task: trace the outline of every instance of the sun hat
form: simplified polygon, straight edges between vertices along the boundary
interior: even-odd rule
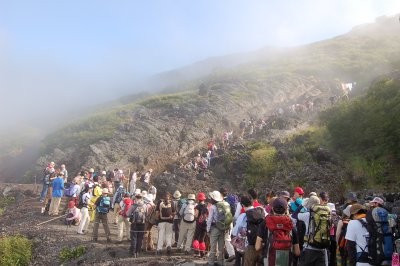
[[[332,211],[336,211],[335,204],[333,203],[327,203],[327,205],[330,209]]]
[[[296,192],[300,195],[304,195],[304,190],[300,187],[296,187],[294,190],[294,192]]]
[[[377,203],[383,205],[384,204],[384,200],[383,199],[379,197],[376,197],[371,201],[368,203]]]
[[[188,195],[187,199],[190,200],[195,200],[196,198],[194,194],[188,194]]]
[[[222,201],[223,199],[221,193],[218,191],[212,191],[214,192],[210,192],[209,194],[211,198],[218,202]]]
[[[102,171],[102,175],[106,175],[106,171]]]
[[[103,188],[102,190],[102,194],[108,194],[109,192],[110,191],[106,188]]]
[[[92,169],[91,167],[89,170],[90,173],[93,173],[94,171],[93,167]]]
[[[353,204],[350,209],[350,213],[352,214],[356,214],[357,213],[361,210],[366,210],[366,207],[365,206],[358,203],[354,204]]]
[[[309,198],[305,199],[304,200],[302,204],[305,208],[309,209],[313,207],[315,205],[320,204],[320,200],[316,195],[315,197],[314,195]]]
[[[348,205],[343,211],[344,212],[342,213],[348,217],[352,216],[351,215],[350,208],[351,210],[352,205]]]
[[[206,197],[204,193],[201,192],[197,194],[197,200],[204,201],[202,200],[206,200]]]
[[[176,190],[173,195],[173,198],[177,199],[181,197],[181,193],[177,190]]]
[[[315,192],[310,192],[309,195],[309,197],[313,196],[317,196],[317,193]]]
[[[290,193],[287,191],[282,191],[278,193],[278,196],[284,198],[290,198]]]
[[[141,193],[141,189],[135,189],[134,195],[136,195]]]

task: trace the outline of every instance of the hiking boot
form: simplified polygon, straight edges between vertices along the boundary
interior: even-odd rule
[[[170,256],[171,256],[172,251],[171,247],[167,247],[167,255]]]
[[[234,255],[229,257],[224,261],[229,262],[233,262],[231,261],[235,260],[235,256]]]

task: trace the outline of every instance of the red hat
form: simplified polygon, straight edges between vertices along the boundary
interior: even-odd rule
[[[201,192],[197,194],[197,199],[201,201],[204,200],[206,200],[206,197],[204,193]]]
[[[304,192],[302,188],[300,187],[296,187],[294,190],[294,192],[296,192],[300,195],[304,195]]]
[[[70,208],[70,209],[74,207],[75,207],[75,202],[73,201],[69,201],[68,204],[68,208]]]

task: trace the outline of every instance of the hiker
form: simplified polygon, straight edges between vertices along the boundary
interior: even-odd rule
[[[330,245],[330,208],[325,204],[321,204],[321,200],[314,193],[311,197],[303,201],[302,206],[311,211],[308,212],[301,213],[299,212],[303,209],[299,207],[292,215],[294,219],[303,221],[306,226],[306,236],[302,255],[300,259],[300,265],[304,266],[313,265],[315,266],[324,265],[328,259],[327,254],[327,250]]]
[[[248,129],[249,127],[248,131],[248,135],[250,136],[253,135],[254,131],[254,124],[255,122],[251,119],[249,122]]]
[[[125,195],[125,190],[122,184],[120,184],[115,193],[112,199],[112,201],[111,208],[113,209],[114,217],[114,224],[117,225],[118,221],[118,214],[120,210],[120,203],[123,199],[124,193]]]
[[[303,201],[304,191],[301,187],[296,187],[294,190],[293,196],[290,202],[290,213],[292,213],[296,211],[298,207],[300,207],[301,206]]]
[[[295,212],[298,208],[302,208],[303,199],[304,191],[301,187],[296,187],[293,192],[293,196],[289,202],[289,213],[291,213]],[[299,244],[300,250],[302,253],[304,244],[304,239],[306,232],[306,226],[304,221],[297,219],[295,224],[297,236]],[[293,266],[297,266],[299,261],[299,257],[297,256],[293,256]],[[299,212],[304,212],[306,211],[304,208]]]
[[[119,170],[115,173],[114,180],[114,184],[115,188],[117,188],[121,186],[122,184],[123,186],[123,181],[125,180],[125,176],[123,172],[123,170],[119,169],[121,170]]]
[[[147,214],[147,207],[143,200],[143,194],[135,194],[135,203],[128,209],[127,216],[129,217],[131,224],[130,233],[131,231],[130,237],[131,241],[130,250],[131,255],[136,258],[139,257],[140,252],[142,248],[142,244],[144,236],[146,218]]]
[[[229,146],[230,142],[230,137],[232,136],[233,132],[234,131],[230,131],[228,132],[224,132],[222,138],[222,143],[223,149],[225,149]]]
[[[276,265],[283,266],[290,265],[291,257],[293,256],[300,256],[300,250],[296,230],[290,217],[287,215],[288,211],[287,201],[283,198],[277,197],[272,203],[272,212],[267,216],[265,220],[261,222],[258,228],[255,249],[257,251],[262,251],[262,256],[264,265],[274,266]],[[270,237],[272,231],[275,237]],[[293,250],[293,254],[289,254],[291,249]],[[325,264],[316,264],[315,265],[321,266]]]
[[[151,179],[151,174],[152,176],[153,169],[149,169],[148,171],[144,173],[141,177],[142,187],[144,189],[148,189]]]
[[[64,175],[64,183],[67,183],[68,181],[68,172],[66,168],[65,164],[63,164],[59,167],[61,167],[60,172],[62,172]]]
[[[239,137],[241,139],[243,139],[246,127],[247,127],[247,124],[246,119],[244,119],[240,122],[239,127],[240,132]]]
[[[94,178],[95,174],[94,168],[90,168],[88,174],[87,172],[88,180],[93,181],[93,176]]]
[[[52,216],[52,215],[57,216],[59,212],[59,208],[62,196],[63,196],[64,185],[64,181],[63,179],[64,175],[61,171],[57,176],[52,182],[52,195],[49,212],[49,215]]]
[[[272,203],[275,198],[276,198],[275,195],[274,191],[271,190],[267,192],[265,196],[265,210],[268,215],[271,211],[272,213]]]
[[[330,211],[330,225],[329,230],[330,240],[330,244],[328,250],[329,251],[328,256],[328,266],[332,266],[336,265],[336,250],[337,246],[336,241],[335,232],[337,224],[337,220],[335,204],[329,202],[329,197],[328,193],[324,191],[319,194],[320,200],[321,200],[321,204],[324,205],[328,206],[328,207]]]
[[[88,209],[90,204],[92,204],[90,200],[91,199],[91,195],[92,189],[89,185],[86,185],[82,191],[79,196],[79,202],[78,207],[80,207],[81,215],[81,222],[78,229],[77,233],[79,234],[83,234],[87,233],[90,222],[90,217]]]
[[[127,213],[133,203],[132,199],[130,198],[130,194],[129,192],[125,192],[123,196],[123,198],[120,203],[120,210],[118,213],[118,242],[121,243],[123,239],[123,236],[124,226],[127,234],[127,240],[130,241],[131,239],[129,219],[129,217]]]
[[[107,179],[107,172],[103,170],[101,173],[101,176],[99,178],[100,183],[105,184],[109,185],[108,184]]]
[[[231,243],[231,232],[233,227],[233,223],[230,223],[230,225],[225,231],[225,248],[228,254],[228,257],[227,262],[230,262],[234,260],[235,258],[235,251],[233,246]],[[230,205],[228,201],[228,190],[224,187],[220,189],[220,193],[222,197],[224,202],[228,203],[230,213],[233,214],[234,212],[233,208],[236,208],[236,204],[234,202],[233,206]]]
[[[132,174],[130,182],[129,192],[132,193],[136,190],[136,186],[137,178],[139,171],[137,168]]]
[[[43,186],[39,201],[42,202],[44,202],[45,198],[46,198],[47,192],[49,188],[51,181],[50,179],[55,170],[54,168],[55,164],[54,162],[50,162],[46,168],[44,170],[43,182]]]
[[[206,197],[204,193],[201,192],[197,194],[198,205],[195,208],[196,226],[192,245],[194,249],[195,253],[195,256],[202,257],[204,257],[206,251],[206,247],[205,238],[207,233],[206,229],[207,226],[208,210],[206,202]]]
[[[232,231],[232,235],[233,237],[231,241],[232,245],[236,248],[235,258],[235,266],[245,265],[242,262],[244,255],[245,250],[247,246],[247,217],[245,212],[240,214],[236,221],[236,223]],[[243,195],[240,199],[240,205],[242,209],[242,207],[246,210],[253,208],[251,198],[247,195]]]
[[[156,206],[153,201],[153,195],[148,193],[146,197],[144,197],[144,201],[146,205],[147,210],[147,214],[145,228],[145,233],[142,247],[143,251],[152,251],[154,247],[154,245],[152,237],[152,230],[153,226],[155,226],[157,222],[156,207]]]
[[[69,201],[73,201],[75,204],[76,205],[78,204],[78,200],[77,199],[80,193],[81,189],[80,184],[79,186],[80,181],[80,177],[75,177],[73,180],[73,181],[69,188],[64,191],[64,194],[66,198],[66,204],[64,210],[65,211],[67,211],[68,207],[68,203]]]
[[[196,208],[195,199],[195,194],[189,194],[186,202],[179,211],[179,214],[182,219],[180,225],[179,237],[178,241],[177,246],[179,253],[183,248],[183,243],[186,238],[184,251],[186,256],[192,253],[191,247],[196,226],[195,219],[195,206]]]
[[[106,188],[102,189],[102,194],[96,201],[94,205],[95,205],[95,215],[93,231],[93,241],[96,242],[98,241],[98,232],[100,220],[102,222],[105,233],[107,240],[107,242],[111,243],[110,230],[108,224],[108,213],[111,206],[111,202],[109,197],[108,194],[108,190],[109,189]]]
[[[176,211],[173,203],[172,205],[171,197],[170,193],[166,192],[161,200],[157,205],[156,210],[159,223],[158,222],[158,227],[159,233],[158,231],[157,255],[160,256],[165,242],[167,250],[167,255],[170,256],[172,251],[171,247],[172,235],[172,229],[174,218]]]
[[[212,205],[209,211],[209,215],[207,221],[207,233],[209,233],[210,241],[210,253],[208,259],[208,265],[214,265],[214,264],[218,258],[218,264],[223,265],[224,261],[224,250],[225,236],[227,231],[231,229],[233,219],[232,215],[230,211],[230,207],[228,203],[223,201],[223,197],[219,191],[214,191],[209,193],[211,200]],[[218,251],[218,257],[217,254],[217,249]]]
[[[149,183],[148,193],[152,194],[153,196],[154,201],[156,199],[157,189],[152,183]]]
[[[81,218],[81,213],[80,211],[76,206],[74,201],[69,201],[67,205],[68,209],[67,215],[65,219],[65,224],[68,225],[73,225],[77,226],[80,224]]]
[[[346,243],[347,242],[345,238],[347,230],[348,222],[349,224],[351,214],[350,211],[352,205],[348,205],[343,211],[342,217],[343,218],[338,221],[336,232],[337,252],[337,265],[341,266],[345,266],[349,265],[348,256],[347,254]]]
[[[176,212],[174,216],[173,222],[174,240],[174,245],[173,243],[172,247],[177,247],[178,240],[179,238],[180,224],[181,220],[179,214],[179,205],[181,205],[185,202],[183,201],[181,201],[181,194],[177,189],[173,194],[172,204],[174,205],[174,210],[175,208]]]
[[[251,197],[252,201],[252,205],[254,208],[258,207],[262,207],[258,200],[258,191],[256,189],[252,188],[247,191],[248,195]],[[236,208],[235,215],[235,220],[237,220],[240,214],[244,213],[245,211],[244,207],[240,205],[240,208]],[[222,188],[221,190],[223,190]]]

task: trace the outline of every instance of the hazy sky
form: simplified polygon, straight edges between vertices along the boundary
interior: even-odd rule
[[[183,66],[208,57],[255,50],[264,46],[291,46],[313,42],[346,33],[355,25],[371,22],[378,16],[400,14],[400,1],[396,0],[332,0],[272,1],[214,0],[190,1],[186,0],[132,1],[80,1],[68,0],[34,1],[0,0],[0,95],[2,102],[0,109],[0,120],[3,126],[12,120],[15,125],[32,118],[44,117],[46,113],[69,108],[78,108],[119,96],[131,88],[135,81],[149,75]]]

